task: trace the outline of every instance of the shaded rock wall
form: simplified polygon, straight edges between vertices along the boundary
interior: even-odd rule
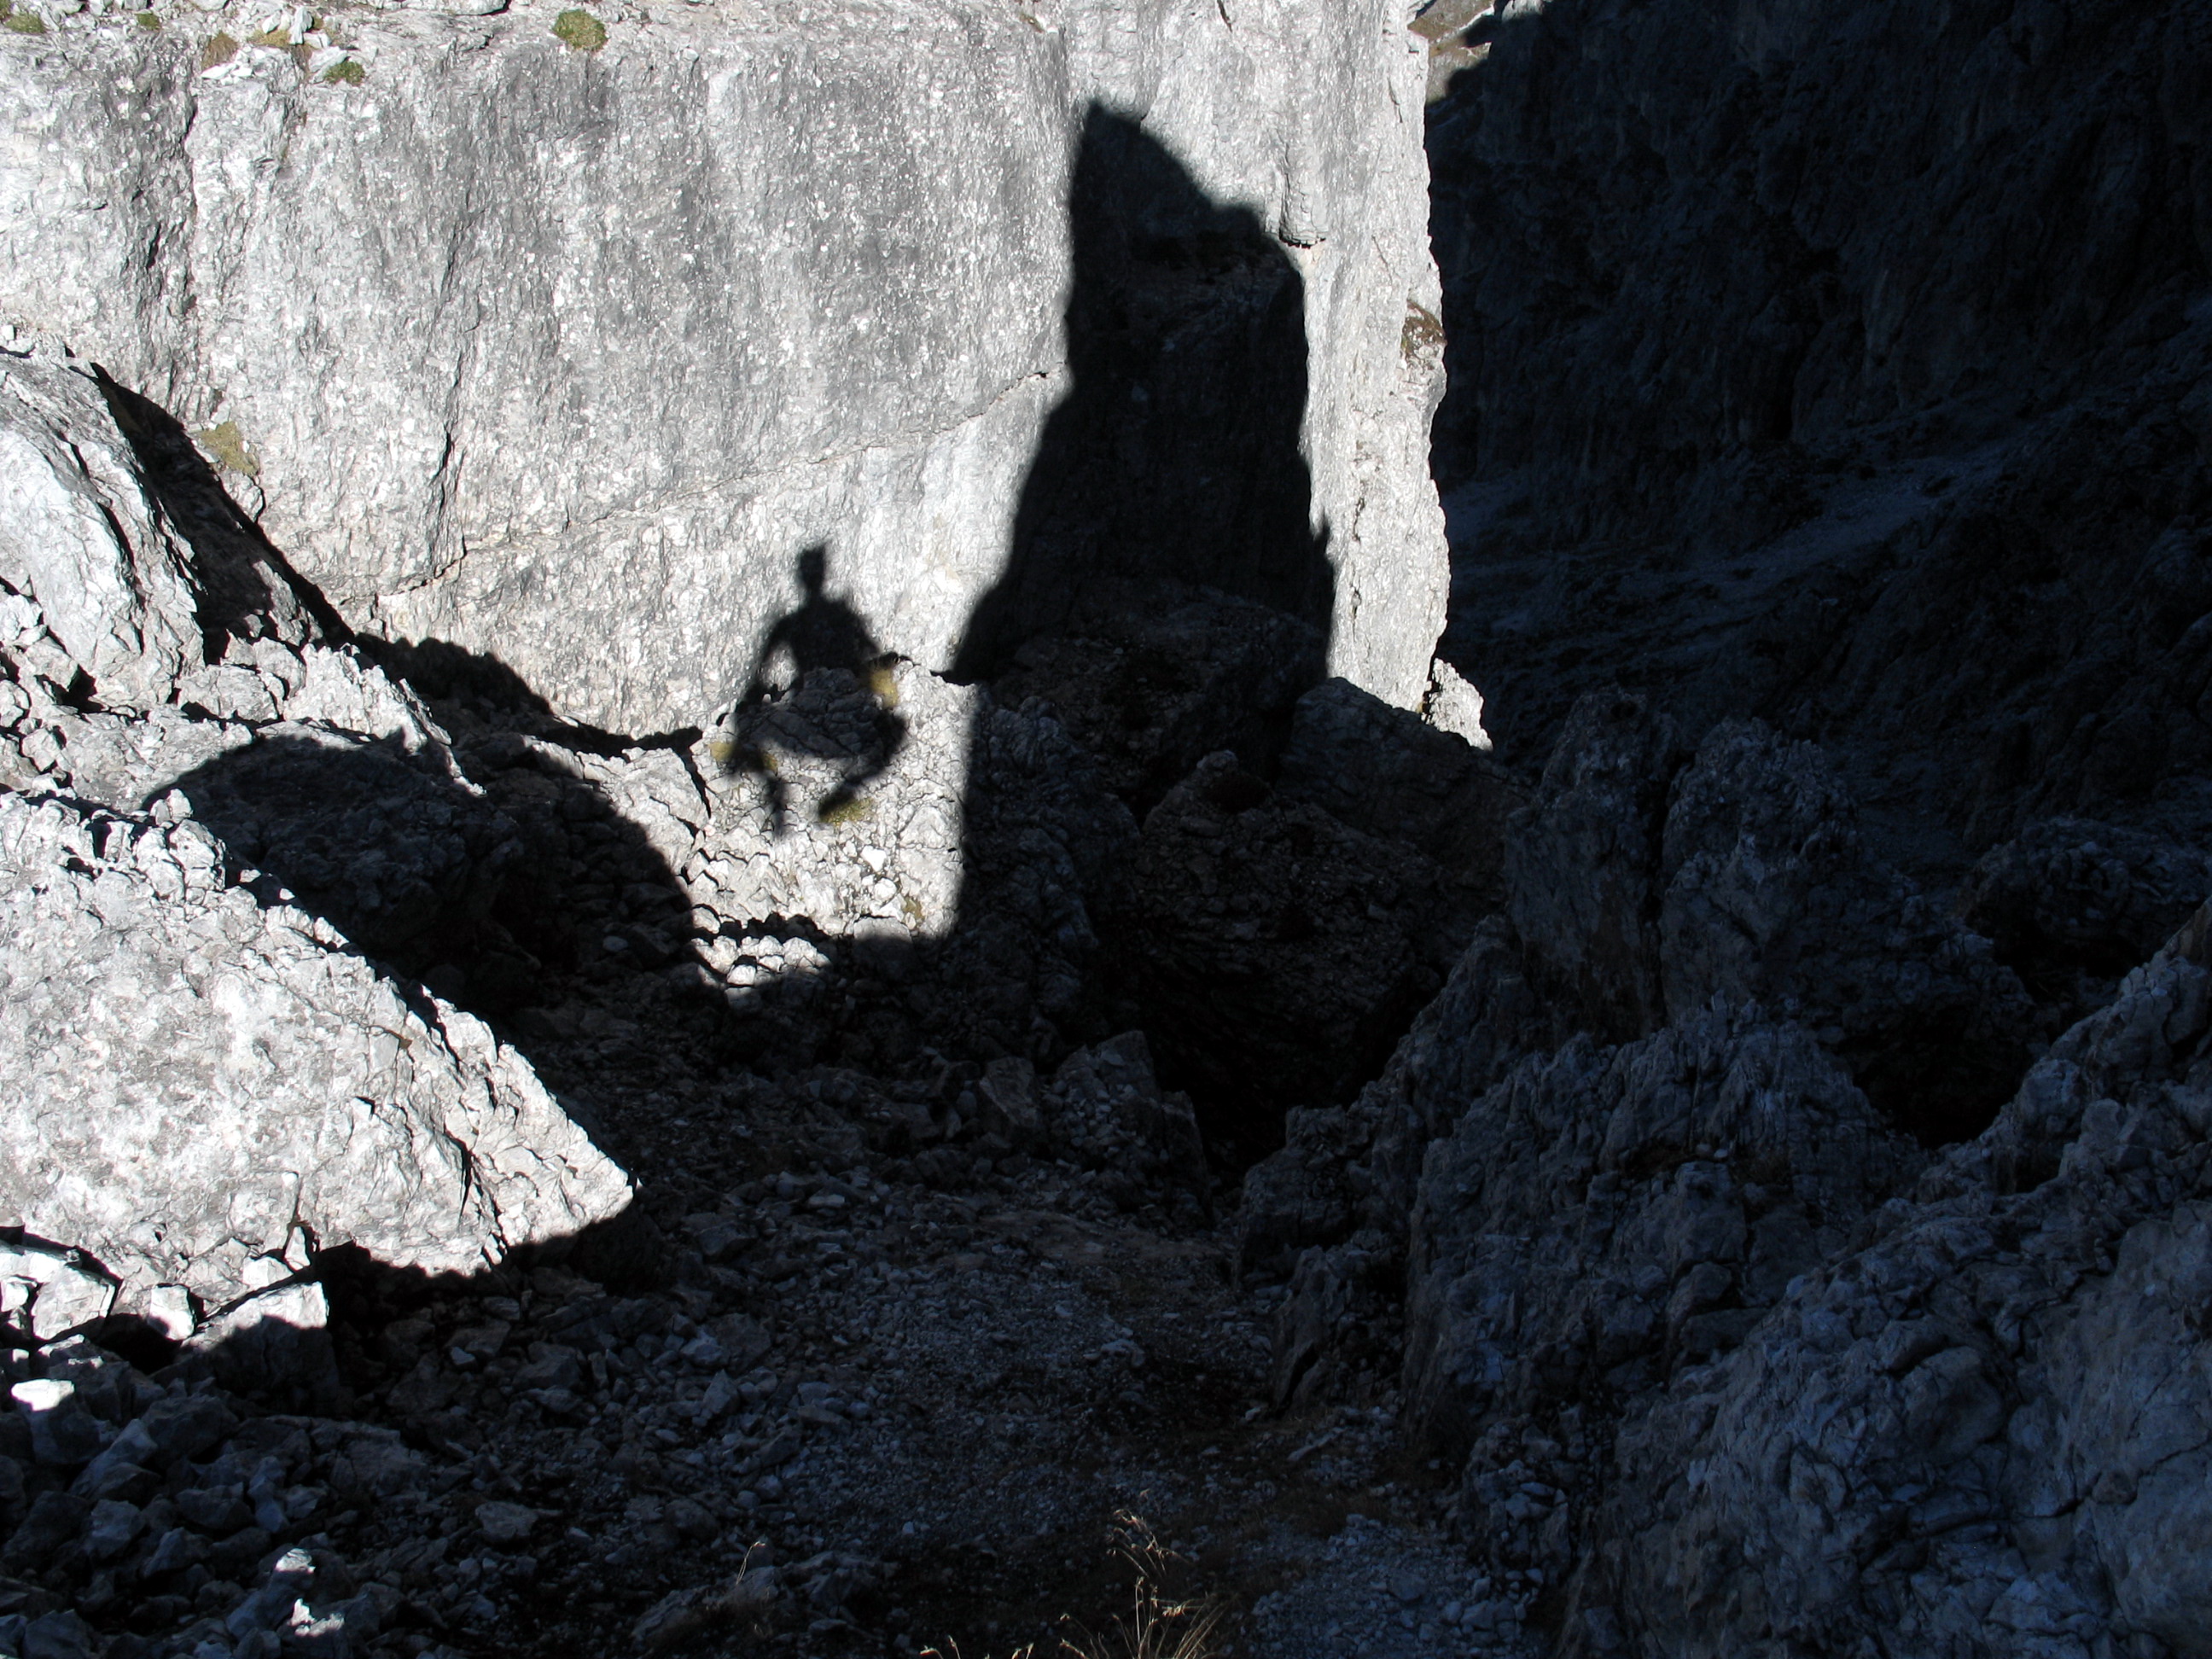
[[[2142,368],[2144,354],[2180,331],[2204,280],[2212,177],[2201,89],[2203,21],[2188,7],[2033,4],[1997,0],[1937,9],[1766,3],[1727,11],[1687,3],[1652,8],[1570,0],[1486,21],[1487,58],[1455,81],[1433,134],[1455,386],[1442,430],[1454,476],[1540,464],[1546,493],[1571,494],[1587,531],[1649,524],[1653,501],[1680,505],[1704,464],[1759,441],[1813,443],[1865,424],[1941,409],[1919,437],[1995,426]]]
[[[1447,651],[1483,689],[1504,755],[1533,763],[1581,692],[1613,677],[1668,694],[1692,741],[1712,720],[1751,713],[1846,750],[1865,793],[1907,800],[1978,852],[2042,813],[2129,811],[2202,823],[2204,562],[2204,374],[2212,360],[2212,151],[2207,150],[2206,22],[2197,7],[1994,0],[1945,7],[1559,3],[1487,14],[1449,41],[1462,64],[1431,124],[1451,388],[1438,423],[1437,477],[1452,504],[1460,599]]]

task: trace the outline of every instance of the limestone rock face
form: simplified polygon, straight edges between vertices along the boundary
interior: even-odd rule
[[[76,690],[80,675],[109,706],[140,708],[167,702],[179,674],[199,661],[196,599],[184,562],[128,448],[117,442],[113,421],[91,376],[49,356],[9,362],[0,386],[0,635],[60,692]]]
[[[979,601],[1010,564],[1019,517],[1052,483],[1035,471],[1047,424],[1103,385],[1073,293],[1133,257],[1175,291],[1147,347],[1184,353],[1145,371],[1170,425],[1252,363],[1296,392],[1273,458],[1328,563],[1319,607],[1334,670],[1401,705],[1419,700],[1443,608],[1442,520],[1421,462],[1441,375],[1434,337],[1407,325],[1437,303],[1426,246],[1419,54],[1394,0],[1339,5],[921,0],[823,9],[769,1],[615,16],[603,50],[575,51],[551,33],[550,4],[479,17],[411,9],[349,14],[334,53],[362,78],[305,76],[294,52],[252,43],[203,69],[207,40],[251,20],[182,12],[158,35],[88,15],[1,51],[0,319],[53,332],[180,420],[274,543],[364,632],[494,653],[569,717],[634,732],[704,725],[793,592],[793,560],[815,546],[885,647],[934,670],[952,664]],[[1115,197],[1090,229],[1071,193],[1100,171],[1166,181]],[[1252,518],[1238,481],[1191,476],[1188,489],[1225,524]]]
[[[308,1267],[312,1253],[353,1243],[387,1267],[469,1273],[526,1243],[569,1237],[624,1208],[630,1184],[547,1095],[526,1062],[475,1018],[408,992],[355,954],[327,924],[228,883],[222,848],[204,829],[9,793],[0,795],[0,853],[6,875],[1,1053],[9,1056],[0,1206],[10,1224],[87,1250],[119,1279],[126,1305],[174,1284],[216,1309]]]
[[[389,975],[360,955],[482,914],[515,851],[514,826],[454,769],[445,737],[414,696],[349,648],[326,644],[260,563],[223,539],[243,534],[139,457],[121,422],[129,407],[76,362],[44,349],[0,357],[0,441],[15,458],[0,526],[8,619],[0,755],[12,787],[0,793],[2,1090],[0,1222],[25,1232],[8,1268],[9,1311],[41,1338],[123,1310],[180,1338],[192,1334],[192,1297],[216,1326],[281,1376],[299,1370],[282,1331],[320,1324],[321,1291],[287,1282],[321,1253],[351,1243],[387,1269],[470,1273],[523,1245],[563,1240],[624,1210],[630,1184],[544,1090],[526,1062],[476,1019]]]
[[[1724,1652],[1877,1627],[1923,1644],[1991,1640],[2020,1652],[2086,1653],[2104,1632],[2145,1635],[2182,1654],[2212,1644],[2212,1584],[2185,1543],[2205,1527],[2202,1436],[2203,1335],[2188,1316],[2206,1280],[2204,1127],[2212,1122],[2201,1056],[2209,1005],[2201,917],[2039,1062],[1992,1130],[1932,1169],[1911,1204],[1885,1212],[1870,1241],[1804,1278],[1736,1354],[1623,1429],[1620,1488],[1597,1522],[1612,1534],[1587,1582],[1588,1597],[1632,1607],[1662,1644],[1725,1627]]]
[[[1855,805],[1826,757],[1812,744],[1785,742],[1756,721],[1721,722],[1688,757],[1671,722],[1634,696],[1596,692],[1581,700],[1561,736],[1537,802],[1516,819],[1507,852],[1508,908],[1534,966],[1595,1033],[1618,1038],[1647,1033],[1713,1003],[1757,1000],[1802,1021],[1846,1060],[1883,1109],[1939,1142],[1980,1127],[2024,1064],[2034,1016],[2016,976],[1994,960],[1988,941],[1967,931],[1866,847]]]

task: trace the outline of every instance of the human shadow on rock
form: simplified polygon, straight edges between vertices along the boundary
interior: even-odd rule
[[[750,774],[760,783],[772,831],[780,838],[787,830],[789,787],[774,757],[778,750],[836,763],[842,774],[816,805],[817,817],[831,823],[858,801],[866,784],[886,770],[906,740],[907,725],[893,710],[896,684],[890,671],[896,658],[884,650],[862,615],[847,600],[828,592],[828,549],[818,543],[802,550],[794,565],[802,599],[765,629],[712,752],[726,775]]]

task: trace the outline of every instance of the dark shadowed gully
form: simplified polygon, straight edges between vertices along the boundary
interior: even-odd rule
[[[0,428],[27,483],[0,499],[0,1029],[10,1134],[0,1229],[0,1652],[36,1659],[413,1659],[414,1655],[1091,1653],[1145,1594],[1218,1656],[1713,1655],[2179,1659],[2212,1652],[2207,1302],[2212,1296],[2212,731],[2206,390],[2212,358],[2212,25],[2192,6],[1982,0],[1939,8],[1437,1],[1399,47],[1424,53],[1449,392],[1435,428],[1455,586],[1443,652],[1487,697],[1495,751],[1328,674],[1353,526],[1316,521],[1310,397],[1322,228],[1217,195],[1128,108],[1091,106],[1067,173],[1066,386],[1024,476],[1003,569],[941,676],[889,650],[831,542],[793,536],[793,602],[730,651],[708,726],[632,738],[569,724],[495,651],[361,637],[260,533],[226,445],[44,341],[0,355]]]

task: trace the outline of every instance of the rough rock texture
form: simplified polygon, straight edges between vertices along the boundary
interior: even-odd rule
[[[1838,1251],[1864,1214],[1909,1182],[1922,1156],[1887,1126],[1804,1030],[1747,1012],[1709,1012],[1613,1051],[1576,1042],[1552,1055],[1532,1057],[1474,1103],[1426,1159],[1411,1230],[1407,1316],[1407,1389],[1416,1429],[1464,1457],[1497,1423],[1595,1427],[1601,1401],[1650,1392],[1678,1370],[1735,1347],[1796,1275]],[[1492,1434],[1462,1478],[1463,1524],[1497,1555],[1556,1575],[1573,1564],[1572,1534],[1553,1492],[1531,1507],[1510,1480],[1493,1486],[1499,1437]]]
[[[566,1239],[623,1211],[630,1184],[549,1097],[525,1061],[477,1021],[386,976],[354,950],[397,945],[445,916],[488,906],[514,832],[456,773],[419,703],[348,652],[196,625],[209,585],[172,535],[159,491],[84,367],[44,352],[0,363],[0,431],[23,453],[7,516],[9,752],[33,793],[0,793],[7,883],[5,941],[8,1160],[0,1212],[30,1237],[82,1251],[114,1293],[95,1309],[67,1272],[17,1272],[10,1308],[37,1334],[125,1311],[175,1336],[264,1289],[243,1323],[320,1324],[320,1291],[277,1288],[319,1252],[354,1244],[390,1269],[469,1273],[524,1245]],[[223,795],[202,782],[217,772],[245,791]],[[202,803],[234,847],[192,817]],[[283,866],[295,893],[252,866]]]
[[[2212,1598],[2176,1540],[2197,1535],[2198,1331],[2178,1316],[2202,1271],[2205,913],[2115,988],[2090,971],[2203,878],[2197,854],[2157,836],[2065,820],[2042,824],[1986,858],[1960,901],[2025,967],[2057,961],[2083,977],[2035,1009],[1992,950],[1866,850],[1850,797],[1819,750],[1742,720],[1715,725],[1692,755],[1639,698],[1607,692],[1576,708],[1534,804],[1515,819],[1502,874],[1505,900],[1379,1078],[1348,1109],[1292,1114],[1285,1147],[1247,1175],[1238,1240],[1248,1267],[1290,1277],[1276,1328],[1272,1387],[1284,1406],[1358,1395],[1362,1370],[1401,1352],[1407,1427],[1453,1468],[1455,1526],[1559,1652],[1764,1654],[1902,1640],[1965,1652],[2197,1652],[2212,1636]],[[1959,1091],[1961,1068],[2018,1080],[1985,1130]],[[2096,1007],[2029,1066],[2034,1026],[2073,999]]]
[[[1383,702],[1340,679],[1330,679],[1308,691],[1296,705],[1280,763],[1278,789],[1322,806],[1344,823],[1371,834],[1411,842],[1429,855],[1484,908],[1494,908],[1500,896],[1509,820],[1527,801],[1526,790],[1512,775],[1491,763],[1472,737]]]
[[[195,600],[180,553],[168,535],[130,452],[114,442],[114,422],[94,383],[84,374],[49,358],[11,364],[0,389],[8,406],[0,411],[0,580],[11,647],[21,653],[50,647],[31,659],[34,672],[45,666],[57,692],[88,690],[110,705],[139,708],[165,702],[179,674],[199,657]]]
[[[2212,1117],[2201,1051],[2209,1025],[2203,916],[2126,981],[2117,1000],[2055,1044],[1988,1134],[1943,1159],[1906,1205],[1883,1212],[1872,1242],[1803,1278],[1737,1353],[1623,1428],[1617,1495],[1597,1519],[1601,1531],[1633,1522],[1596,1553],[1578,1596],[1617,1604],[1667,1648],[1707,1650],[1716,1625],[1729,1632],[1726,1650],[1756,1651],[1812,1636],[1838,1645],[1879,1629],[1911,1641],[2055,1655],[2087,1654],[2109,1636],[2194,1654],[2212,1643],[2212,1588],[2191,1542],[2204,1528],[2203,1334],[2191,1317],[2206,1273],[2203,1136]]]
[[[1534,964],[1595,1033],[1617,1038],[1643,1033],[1711,1004],[1757,1000],[1804,1023],[1847,1062],[1885,1111],[1935,1142],[1954,1138],[1984,1123],[2024,1066],[2034,1015],[2018,979],[1993,960],[1988,941],[1967,931],[1866,848],[1852,800],[1825,756],[1811,744],[1785,742],[1754,721],[1716,725],[1692,757],[1683,756],[1672,723],[1632,696],[1598,692],[1582,701],[1562,734],[1537,803],[1518,818],[1506,854],[1507,909]]]
[[[1030,694],[1045,697],[1073,738],[1097,757],[1108,785],[1140,811],[1147,811],[1209,753],[1232,750],[1249,769],[1264,774],[1274,771],[1301,697],[1323,676],[1326,639],[1311,623],[1280,610],[1192,591],[1179,584],[1122,592],[1120,603],[1075,619],[1066,632],[1030,640],[1014,653],[1012,665],[993,683],[999,698],[1018,703]]]
[[[1328,1103],[1344,1099],[1381,1065],[1396,1035],[1435,989],[1473,918],[1455,927],[1437,867],[1412,847],[1362,834],[1315,806],[1277,794],[1225,750],[1206,759],[1150,812],[1103,923],[1113,943],[1113,980],[1174,1060],[1176,1074],[1234,1109],[1237,1133],[1261,1139],[1285,1102]]]
[[[1249,1265],[1286,1266],[1307,1246],[1335,1244],[1358,1224],[1403,1242],[1415,1203],[1422,1164],[1430,1143],[1449,1133],[1467,1108],[1527,1054],[1556,1046],[1571,1028],[1533,991],[1509,929],[1494,919],[1483,924],[1437,995],[1422,1009],[1381,1072],[1346,1108],[1294,1109],[1285,1117],[1285,1146],[1246,1172],[1238,1220],[1241,1259]]]
[[[193,823],[171,825],[9,793],[0,797],[7,886],[4,1051],[18,1072],[7,1093],[8,1161],[0,1203],[12,1225],[86,1249],[119,1279],[126,1306],[145,1304],[157,1285],[178,1285],[215,1310],[309,1266],[309,1253],[354,1243],[391,1268],[466,1273],[527,1243],[567,1238],[623,1210],[630,1182],[562,1113],[522,1060],[471,1016],[409,997],[308,915],[227,884],[221,846]]]
[[[1991,940],[1998,957],[2031,980],[2075,974],[2104,981],[2123,975],[2148,957],[2186,918],[2212,885],[2212,863],[2204,849],[2115,825],[2060,817],[2031,823],[2021,835],[1984,854],[1964,881],[1956,902],[1962,920]]]
[[[1242,1237],[1260,1266],[1308,1243],[1275,1334],[1278,1398],[1389,1341],[1395,1253],[1387,1231],[1351,1234],[1357,1193],[1382,1194],[1372,1112],[1418,1129],[1424,1093],[1450,1124],[1427,1147],[1405,1257],[1405,1375],[1410,1426],[1455,1460],[1458,1526],[1494,1571],[1553,1587],[1530,1614],[1566,1653],[1766,1653],[1903,1638],[1967,1651],[2090,1654],[2110,1638],[2193,1653],[2212,1635],[2212,1590],[2182,1553],[2201,1527],[2197,1331],[2184,1315],[2203,1270],[2207,917],[2203,913],[2034,1066],[1989,1130],[1933,1159],[1878,1113],[1810,1030],[1746,1006],[1693,1011],[1620,1048],[1554,1042],[1500,935],[1486,934],[1353,1112],[1298,1114],[1286,1149],[1248,1176]]]
[[[902,0],[825,9],[772,3],[607,12],[605,48],[577,52],[553,35],[550,4],[480,17],[417,9],[333,16],[303,43],[258,40],[258,15],[177,9],[157,33],[121,17],[61,13],[44,37],[4,36],[0,318],[58,334],[189,426],[271,538],[363,632],[493,653],[570,718],[640,733],[702,725],[781,611],[801,550],[820,546],[886,647],[936,670],[951,664],[978,603],[1008,565],[1048,423],[1103,395],[1102,373],[1176,408],[1217,409],[1184,489],[1208,522],[1185,526],[1202,564],[1247,507],[1199,472],[1271,443],[1333,571],[1319,611],[1334,669],[1400,704],[1419,700],[1443,609],[1441,520],[1421,464],[1440,377],[1435,338],[1407,326],[1437,304],[1426,243],[1419,47],[1393,0],[1339,6]],[[1125,363],[1069,299],[1130,259],[1188,292],[1142,348],[1182,359]],[[1072,192],[1085,167],[1160,174],[1087,228]],[[1239,399],[1256,349],[1292,398]],[[1154,561],[1170,550],[1129,545],[1110,556]]]

